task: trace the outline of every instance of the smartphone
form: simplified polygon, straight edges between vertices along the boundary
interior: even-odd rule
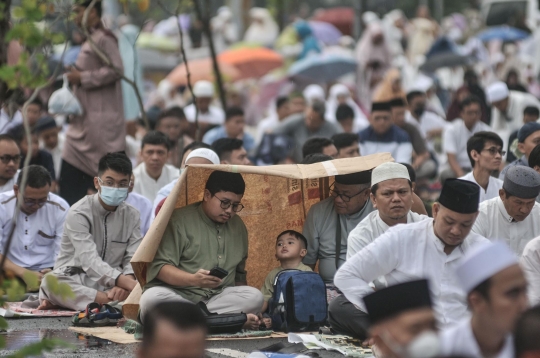
[[[222,268],[216,266],[211,270],[210,271],[209,275],[214,276],[220,279],[224,279],[228,274],[228,271]]]

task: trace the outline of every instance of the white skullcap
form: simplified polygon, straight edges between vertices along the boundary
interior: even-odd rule
[[[433,79],[431,77],[421,74],[420,75],[416,77],[415,81],[413,83],[408,89],[408,93],[415,91],[424,92],[426,92],[433,87],[434,83]]]
[[[319,85],[315,84],[310,84],[312,85],[309,85],[304,89],[303,94],[304,98],[311,104],[314,100],[325,101],[325,92],[323,88]]]
[[[487,101],[490,103],[496,102],[504,99],[508,97],[509,95],[509,91],[507,86],[506,83],[502,82],[503,81],[499,81],[494,83],[487,87],[486,92]]]
[[[196,97],[213,97],[214,95],[214,89],[213,84],[209,81],[203,80],[201,80],[196,82],[193,88],[193,92]]]
[[[371,184],[372,186],[386,180],[395,179],[405,179],[410,180],[409,172],[405,166],[401,164],[393,162],[388,162],[380,165],[373,169],[372,174]]]
[[[186,159],[186,163],[192,158],[203,158],[208,160],[214,164],[220,164],[220,160],[218,156],[213,150],[205,148],[199,148],[190,152]]]
[[[503,270],[518,263],[518,259],[512,250],[504,242],[488,242],[475,247],[465,254],[456,270],[457,278],[465,292],[468,293],[473,289],[486,280]]]

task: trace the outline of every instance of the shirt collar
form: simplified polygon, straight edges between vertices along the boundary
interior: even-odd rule
[[[505,206],[504,208],[504,204],[502,201],[500,197],[498,198],[497,199],[497,206],[501,214],[505,220],[506,222],[510,223],[514,222],[514,221],[513,217],[510,216],[506,210]]]
[[[369,198],[368,198],[365,203],[361,210],[356,213],[354,213],[350,215],[341,215],[339,216],[343,216],[346,218],[355,219],[361,217],[364,213],[367,207],[370,200]],[[335,211],[335,206],[334,209]],[[333,206],[333,203],[332,204]]]
[[[428,233],[432,233],[431,234],[433,237],[434,242],[435,240],[435,245],[437,249],[443,252],[444,252],[445,246],[444,242],[439,238],[437,236],[435,232],[434,231],[433,219],[430,219],[430,223],[428,225]]]
[[[202,200],[198,205],[197,210],[203,222],[208,226],[213,229],[218,229],[222,226],[227,224],[219,224],[212,221],[205,213],[202,207]]]

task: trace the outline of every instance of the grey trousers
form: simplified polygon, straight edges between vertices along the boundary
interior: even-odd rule
[[[207,306],[208,310],[213,313],[223,314],[238,313],[251,313],[256,314],[261,312],[263,301],[263,296],[261,292],[253,287],[245,286],[236,286],[234,287],[226,287],[223,292],[210,298],[210,299],[203,301]],[[142,294],[139,304],[140,310],[139,314],[142,324],[146,314],[156,305],[162,302],[191,302],[175,292],[171,289],[164,287],[151,287]]]
[[[329,305],[328,320],[332,329],[338,333],[354,337],[359,339],[364,340],[368,337],[369,321],[368,314],[356,308],[344,295],[340,295],[332,300]]]

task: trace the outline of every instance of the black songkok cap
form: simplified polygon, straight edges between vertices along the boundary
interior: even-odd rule
[[[382,289],[368,295],[363,298],[369,317],[371,324],[375,324],[386,319],[394,317],[406,311],[423,308],[432,308],[432,303],[429,288],[428,281],[424,279],[399,284]]]
[[[367,170],[369,171],[365,171],[354,173],[342,175],[336,175],[335,177],[335,181],[340,184],[347,185],[348,185],[371,184],[371,170]]]
[[[391,111],[391,107],[389,102],[373,102],[372,105],[371,112],[378,111]]]
[[[477,212],[478,210],[480,191],[480,187],[476,184],[472,182],[458,179],[447,179],[444,184],[438,202],[445,207],[455,212],[463,214],[469,214]]]
[[[405,107],[406,105],[406,103],[404,99],[402,98],[395,98],[389,102],[389,104],[391,108],[396,107]]]

